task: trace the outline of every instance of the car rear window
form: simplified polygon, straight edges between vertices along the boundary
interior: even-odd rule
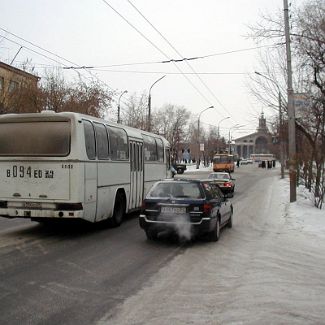
[[[211,174],[207,177],[210,179],[230,179],[229,174],[225,173],[214,173],[212,174]]]
[[[184,198],[199,199],[204,197],[200,187],[199,183],[184,182],[163,182],[156,184],[148,194],[148,197],[165,198],[165,197]]]

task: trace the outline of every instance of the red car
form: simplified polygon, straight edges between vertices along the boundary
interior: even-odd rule
[[[234,184],[235,179],[231,177],[231,174],[226,172],[214,172],[209,174],[208,179],[214,180],[213,181],[217,184],[218,184],[223,193],[228,195],[233,196],[234,194],[235,186],[235,182]]]

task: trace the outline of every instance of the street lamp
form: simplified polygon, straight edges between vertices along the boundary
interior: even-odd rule
[[[196,169],[199,169],[200,159],[200,118],[202,113],[209,109],[214,108],[214,106],[210,106],[204,109],[199,113],[198,122],[198,132],[197,130],[198,138],[198,156]]]
[[[274,84],[277,87],[278,91],[278,96],[279,116],[279,138],[280,152],[280,156],[281,174],[281,179],[285,178],[284,177],[284,151],[282,137],[282,106],[281,97],[282,97],[280,89],[277,83],[272,79],[256,71],[254,73],[268,80]]]
[[[241,125],[237,124],[229,128],[228,139],[228,151],[230,155],[231,153],[231,135],[230,131],[233,129],[237,129],[245,126],[246,125]]]
[[[125,90],[124,90],[119,97],[118,102],[118,114],[117,123],[121,124],[119,123],[121,123],[120,116],[120,100],[123,94],[127,93],[129,91]]]
[[[151,86],[149,90],[148,101],[148,120],[147,131],[151,132],[151,90],[154,85],[166,76],[167,75],[165,75],[161,77],[154,82]]]
[[[225,120],[230,118],[230,116],[226,117],[220,120],[218,124],[218,139],[220,136],[220,126],[221,122],[223,122]]]
[[[230,118],[230,116],[224,118],[219,121],[217,131],[218,129],[217,133],[218,131],[217,136],[217,153],[219,153],[220,149],[218,146],[219,146],[220,130],[220,126],[221,122],[223,122],[225,120]]]

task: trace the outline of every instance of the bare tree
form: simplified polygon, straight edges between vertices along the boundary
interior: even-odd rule
[[[145,130],[146,128],[147,111],[148,105],[148,99],[146,93],[142,93],[139,98],[136,93],[133,93],[128,99],[124,106],[127,107],[122,110],[121,114],[122,118],[122,123],[129,126]]]
[[[171,152],[175,160],[179,159],[178,154],[180,148],[178,147],[179,143],[184,143],[185,138],[187,133],[188,124],[190,116],[190,113],[185,107],[168,104],[161,108],[158,113],[153,114],[153,124],[152,131],[158,134],[164,135],[169,142],[171,147]]]
[[[311,186],[314,180],[315,205],[321,206],[324,198],[324,182],[325,136],[324,128],[325,112],[325,6],[324,0],[308,0],[299,8],[291,12],[292,21],[291,38],[292,42],[295,77],[295,87],[296,92],[305,94],[309,99],[309,108],[299,113],[296,123],[297,153],[297,169],[302,166],[304,179],[306,177],[306,186]],[[275,107],[275,97],[276,87],[280,91],[286,86],[277,76],[286,74],[285,66],[280,63],[284,60],[284,56],[280,55],[270,62],[266,53],[263,57],[265,77],[254,78],[254,84],[251,88],[256,97],[264,104]],[[259,23],[251,29],[251,36],[261,42],[267,40],[276,40],[275,45],[281,42],[281,38],[284,34],[282,24],[283,18],[279,16],[272,17],[263,16],[263,23]],[[278,66],[284,66],[274,74],[274,63]],[[314,163],[316,165],[315,174],[312,167]],[[283,110],[286,111],[286,105]]]
[[[48,109],[56,112],[69,111],[77,112],[98,117],[103,117],[106,112],[111,109],[111,100],[113,93],[107,90],[96,81],[86,83],[81,80],[77,82],[68,84],[60,73],[56,72],[47,72],[39,88],[30,83],[25,83],[20,85],[14,91],[8,92],[2,105],[2,113],[18,113],[39,112]]]
[[[298,127],[305,136],[308,141],[312,149],[311,154],[311,159],[315,162],[316,166],[314,194],[315,194],[315,204],[321,208],[324,197],[324,184],[325,142],[325,131],[324,127],[325,123],[325,5],[324,1],[318,0],[312,0],[305,3],[297,12],[297,29],[294,40],[294,47],[299,58],[299,67],[304,72],[302,80],[303,87],[310,100],[310,110],[301,116],[303,117],[297,121]]]
[[[42,105],[44,109],[52,110],[56,112],[71,111],[94,116],[97,117],[104,117],[105,113],[111,109],[111,103],[113,92],[106,89],[98,82],[94,80],[89,83],[79,80],[76,82],[68,84],[60,73],[48,73],[41,87]]]

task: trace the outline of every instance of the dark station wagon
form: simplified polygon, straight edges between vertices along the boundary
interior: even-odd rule
[[[225,226],[232,227],[232,222],[233,208],[231,203],[224,195],[218,186],[207,180],[175,179],[156,182],[152,187],[144,200],[139,218],[140,227],[144,230],[148,239],[151,240],[157,239],[160,232],[169,231],[176,233],[180,238],[189,239],[197,235],[206,234],[210,241],[218,241],[220,234],[220,229]]]

